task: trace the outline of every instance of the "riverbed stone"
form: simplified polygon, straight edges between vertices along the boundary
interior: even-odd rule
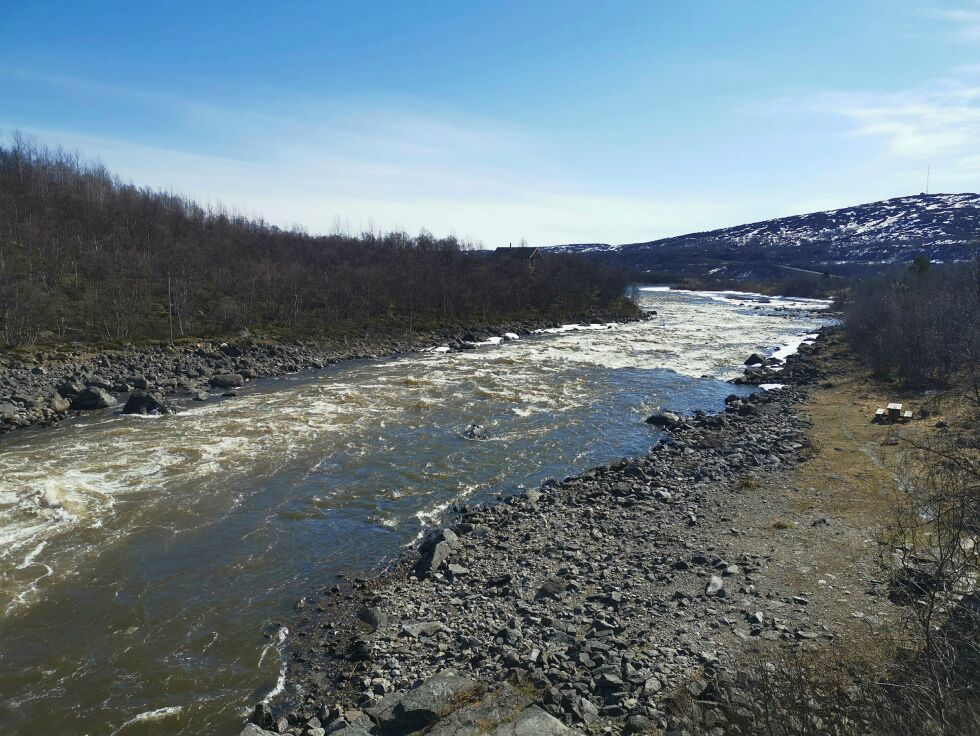
[[[137,391],[131,394],[124,405],[123,414],[139,414],[143,415],[154,414],[170,414],[176,412],[176,407],[157,392]]]
[[[90,385],[71,399],[71,408],[75,410],[94,410],[106,408],[117,405],[117,400],[104,388]]]
[[[222,389],[227,389],[243,387],[245,383],[245,379],[241,374],[235,373],[225,373],[212,376],[209,382],[212,387]]]

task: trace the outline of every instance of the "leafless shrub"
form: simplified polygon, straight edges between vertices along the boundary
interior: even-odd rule
[[[413,237],[400,233],[310,235],[297,228],[287,230],[216,207],[207,209],[181,196],[122,183],[99,164],[83,164],[76,154],[50,150],[16,134],[9,145],[0,144],[0,346],[30,345],[40,341],[149,339],[222,334],[248,327],[286,335],[363,333],[368,329],[422,331],[452,324],[500,321],[523,317],[582,318],[592,310],[633,309],[622,297],[629,280],[624,274],[574,256],[543,256],[530,263],[523,259],[495,257],[453,237],[437,238],[425,232]]]
[[[980,405],[980,260],[969,263],[929,266],[927,262],[914,269],[902,269],[854,285],[844,305],[845,326],[853,348],[879,375],[897,380],[910,388],[929,388],[946,385],[954,375],[964,371],[972,378],[967,394],[974,403]]]

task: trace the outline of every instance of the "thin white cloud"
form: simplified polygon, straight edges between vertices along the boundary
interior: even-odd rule
[[[526,239],[543,244],[574,242],[630,242],[703,229],[708,221],[717,226],[737,222],[745,202],[736,197],[723,204],[709,198],[679,194],[675,197],[618,196],[556,186],[543,175],[536,178],[484,164],[458,168],[445,161],[427,164],[427,155],[417,159],[410,151],[431,145],[427,135],[407,144],[408,153],[400,148],[403,138],[393,141],[379,133],[380,146],[397,161],[333,152],[318,139],[300,138],[276,141],[282,150],[250,159],[205,155],[60,130],[23,128],[24,132],[40,140],[95,156],[124,178],[146,185],[177,191],[205,203],[224,206],[287,227],[299,224],[311,232],[379,230],[431,231],[439,235],[451,234],[489,246]],[[445,122],[435,123],[438,138],[446,139]],[[513,152],[505,146],[495,153],[509,157]]]
[[[962,69],[955,78],[944,79],[927,86],[891,92],[863,93],[854,92],[822,94],[804,104],[807,109],[845,122],[844,135],[853,139],[871,141],[877,146],[882,164],[888,167],[917,166],[923,168],[930,164],[935,174],[933,182],[948,191],[977,188],[980,181],[980,83],[975,69]]]
[[[980,87],[957,84],[939,84],[936,88],[904,91],[893,93],[833,93],[820,96],[815,103],[816,109],[846,118],[852,123],[851,135],[879,139],[893,155],[915,158],[962,153],[980,150]]]
[[[925,14],[931,17],[939,19],[949,24],[949,32],[952,37],[969,43],[980,42],[980,2],[967,2],[958,6],[946,4],[936,7],[926,9]]]

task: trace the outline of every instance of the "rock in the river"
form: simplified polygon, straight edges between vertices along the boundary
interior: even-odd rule
[[[489,437],[482,426],[477,424],[470,424],[467,429],[463,432],[463,436],[468,439],[488,439]]]
[[[663,428],[671,428],[681,423],[681,417],[676,413],[668,411],[662,411],[648,417],[645,421],[649,424]]]
[[[164,399],[162,395],[154,392],[140,391],[136,391],[130,395],[123,409],[123,414],[167,414],[175,412],[175,408],[172,403]]]
[[[118,403],[114,397],[102,388],[90,386],[82,391],[72,398],[71,404],[71,408],[75,410],[95,410],[114,406]]]
[[[215,375],[210,378],[210,384],[212,387],[226,389],[231,388],[235,388],[244,386],[245,380],[241,374],[235,373],[229,374],[221,374]]]
[[[756,365],[761,365],[766,363],[766,359],[758,353],[752,353],[746,360],[744,364],[747,366]]]

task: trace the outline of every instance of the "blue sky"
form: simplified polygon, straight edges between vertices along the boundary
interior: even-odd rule
[[[286,226],[301,225],[311,232],[426,229],[485,243],[630,242],[919,192],[931,165],[931,191],[980,191],[980,0],[951,0],[727,0],[620,2],[425,2],[60,2],[0,0],[0,136],[17,130],[104,162],[128,181],[177,191]]]

